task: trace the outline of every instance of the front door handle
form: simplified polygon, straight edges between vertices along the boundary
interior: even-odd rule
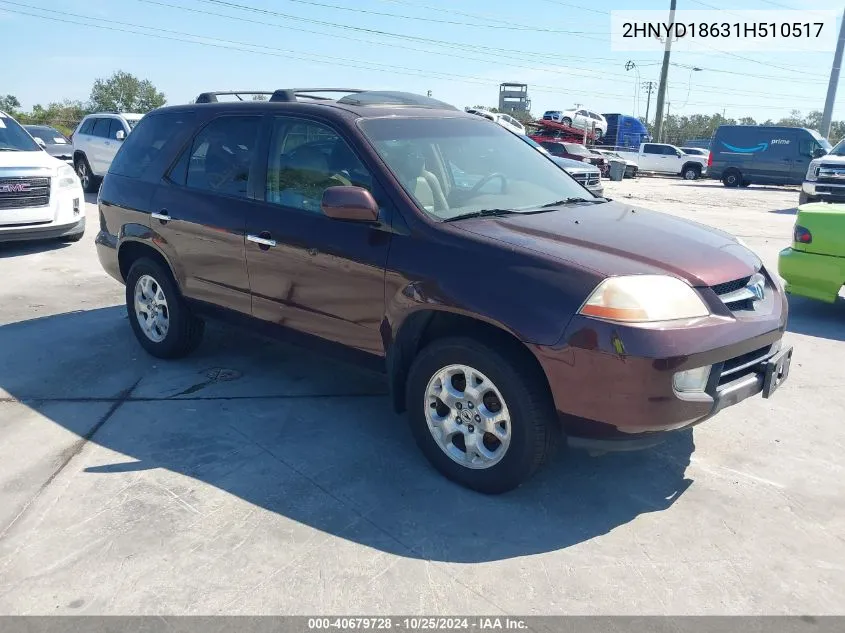
[[[158,220],[162,222],[166,222],[172,220],[171,217],[166,209],[163,209],[159,212],[155,212],[151,213],[151,217]]]
[[[254,243],[264,247],[275,247],[277,244],[276,240],[271,238],[269,232],[263,232],[259,235],[247,234],[247,240]]]

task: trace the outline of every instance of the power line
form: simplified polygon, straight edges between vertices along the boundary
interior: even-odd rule
[[[0,0],[0,4],[7,5],[20,6],[38,11],[80,18],[84,20],[97,20],[107,25],[93,24],[10,9],[3,9],[9,12],[62,23],[96,28],[104,30],[122,32],[179,42],[250,53],[297,59],[310,62],[344,66],[358,69],[407,74],[427,78],[432,78],[490,86],[490,79],[485,77],[451,74],[372,62],[364,62],[352,63],[345,57],[322,56],[303,52],[217,38],[100,18],[39,8],[5,0]],[[567,89],[563,90],[555,86],[533,84],[531,89],[542,94],[584,94],[625,99],[626,95]],[[124,28],[117,28],[111,25],[143,29],[157,33],[141,32]],[[783,110],[782,106],[754,106],[760,108]],[[689,105],[712,107],[717,104],[691,103]],[[734,107],[747,107],[739,104],[718,104]],[[189,41],[184,37],[194,38]],[[171,35],[160,35],[165,32]],[[178,35],[183,37],[172,37]]]
[[[583,6],[565,2],[562,2],[558,0],[541,0],[547,3],[581,10],[588,12],[604,15],[610,15],[610,12],[595,9]]]
[[[405,15],[344,6],[312,0],[286,0],[289,2],[329,9],[363,14],[433,23],[505,30],[543,32],[573,35],[604,42],[608,37],[587,37],[591,35],[607,35],[603,33],[541,28],[515,24],[497,25],[481,24],[469,22],[446,20]],[[227,4],[222,2],[218,4]]]
[[[625,74],[608,72],[604,69],[599,77],[585,70],[554,66],[530,66],[510,63],[502,60],[513,59],[520,61],[535,61],[502,55],[499,51],[517,54],[524,52],[510,49],[501,49],[481,46],[482,50],[476,50],[476,46],[454,42],[394,34],[389,34],[396,38],[409,38],[413,41],[430,41],[442,47],[451,47],[484,55],[494,54],[494,60],[505,66],[561,74],[566,74],[589,78],[602,79],[612,76],[629,79]],[[238,16],[238,20],[272,27],[296,30],[302,32],[340,38],[372,45],[397,46],[394,44],[372,40],[365,40],[344,35],[328,33],[297,27],[266,22]],[[154,0],[138,0],[147,4],[227,19],[232,19],[233,16],[212,11],[180,6]],[[751,96],[769,96],[775,99],[789,100],[797,98],[807,98],[806,95],[794,95],[781,93],[767,93],[756,91],[746,92]],[[735,90],[720,90],[721,86],[698,84],[698,87],[707,89],[713,94],[740,94]],[[442,50],[431,50],[416,48],[403,44],[401,49],[423,52],[429,54],[452,56]],[[491,59],[464,56],[463,59],[488,63]],[[617,61],[609,58],[587,58],[592,60],[597,59],[604,59],[608,61]],[[535,53],[546,57],[545,53]],[[574,59],[581,59],[576,56],[570,56]],[[487,50],[496,51],[488,54]],[[359,27],[347,27],[355,29]]]

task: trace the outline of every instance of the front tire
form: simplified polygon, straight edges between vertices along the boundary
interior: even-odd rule
[[[167,359],[183,357],[197,348],[203,338],[204,322],[193,315],[178,290],[169,271],[158,262],[148,258],[140,258],[132,265],[126,279],[126,302],[129,321],[138,341],[147,352],[156,357]]]
[[[81,183],[84,193],[96,193],[100,185],[92,172],[89,164],[84,154],[78,157],[75,163],[76,171]]]
[[[810,196],[805,191],[799,191],[799,199],[798,204],[799,206],[810,203],[818,201],[818,198]]]
[[[565,117],[561,119],[561,124],[571,127],[572,125],[572,121],[569,117]]]
[[[514,354],[504,355],[488,345],[469,338],[438,339],[424,348],[413,362],[406,385],[410,427],[415,440],[426,457],[439,472],[456,483],[486,494],[499,494],[515,488],[528,479],[549,456],[559,433],[553,404],[541,372]]]

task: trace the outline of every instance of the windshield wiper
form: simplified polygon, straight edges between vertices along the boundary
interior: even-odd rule
[[[484,209],[478,211],[443,219],[444,222],[450,222],[458,220],[480,217],[504,216],[519,213],[512,209]]]
[[[608,200],[602,197],[597,197],[592,199],[588,199],[581,197],[570,197],[565,199],[552,202],[538,206],[537,209],[545,209],[558,206],[564,206],[572,204],[583,203],[598,204],[607,202]]]

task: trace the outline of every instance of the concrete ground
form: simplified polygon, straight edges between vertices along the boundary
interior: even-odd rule
[[[845,307],[792,299],[788,342],[796,346],[790,379],[771,400],[749,400],[647,452],[596,456],[566,452],[521,489],[499,497],[483,497],[449,483],[431,469],[413,444],[404,419],[391,413],[383,378],[246,333],[212,326],[198,353],[183,361],[161,362],[146,355],[133,338],[122,305],[123,289],[101,271],[95,253],[96,209],[89,203],[89,231],[82,243],[0,245],[0,614],[845,614],[845,368]],[[721,227],[741,236],[775,271],[777,251],[789,243],[797,191],[777,188],[725,189],[720,184],[645,177],[607,185],[608,195]]]

